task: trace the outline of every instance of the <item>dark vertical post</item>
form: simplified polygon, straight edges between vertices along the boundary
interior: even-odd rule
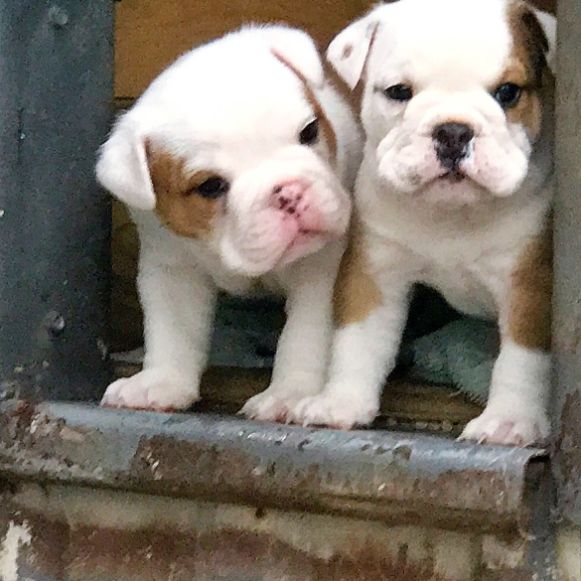
[[[579,65],[579,53],[581,49],[581,3],[577,0],[560,0],[559,5],[559,37],[557,103],[557,199],[555,211],[555,281],[554,348],[556,363],[556,418],[560,432],[555,461],[560,513],[566,521],[581,526],[581,69]]]
[[[113,85],[113,0],[0,0],[0,383],[5,397],[15,392],[19,396],[59,399],[93,399],[103,390],[107,377],[104,340],[107,321],[110,223],[108,197],[97,188],[94,178],[95,153],[107,130],[110,119]]]

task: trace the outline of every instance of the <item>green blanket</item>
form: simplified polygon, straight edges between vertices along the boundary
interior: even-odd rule
[[[498,333],[496,324],[481,320],[466,317],[462,317],[445,325],[436,331],[403,345],[401,360],[414,378],[428,382],[450,386],[467,395],[471,400],[482,404],[486,402],[494,361],[498,353],[499,343]]]

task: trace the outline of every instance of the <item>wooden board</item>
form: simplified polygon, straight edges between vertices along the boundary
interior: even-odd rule
[[[117,97],[134,97],[140,94],[155,76],[180,54],[199,44],[221,35],[249,21],[260,22],[282,21],[308,29],[321,44],[326,44],[342,27],[369,7],[369,0],[200,0],[124,0],[116,5],[116,72],[115,93]]]
[[[283,21],[309,30],[323,47],[339,30],[375,3],[369,0],[196,0],[124,0],[116,5],[116,26],[115,97],[137,97],[157,74],[180,54],[199,44],[221,35],[249,21],[260,22]],[[555,12],[557,0],[532,0],[538,7]]]

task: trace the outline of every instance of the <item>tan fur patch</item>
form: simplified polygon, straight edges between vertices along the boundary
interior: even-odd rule
[[[358,118],[361,110],[361,103],[359,99],[329,62],[325,60],[323,64],[326,81],[330,83],[339,93],[343,99],[349,106],[353,114]]]
[[[529,90],[525,90],[522,95],[517,105],[507,111],[507,117],[511,123],[518,124],[526,128],[530,140],[536,142],[540,136],[542,121],[542,107],[540,97],[536,92]]]
[[[382,303],[382,294],[377,284],[369,272],[367,260],[365,253],[365,244],[361,227],[355,218],[350,235],[348,247],[342,259],[334,291],[334,316],[336,326],[341,327],[364,320],[370,313]]]
[[[306,84],[304,89],[307,100],[311,105],[318,119],[323,137],[328,146],[331,159],[333,163],[337,160],[337,139],[335,131],[329,119],[311,87]]]
[[[285,66],[301,81],[306,98],[319,121],[321,131],[329,149],[329,153],[332,161],[335,162],[337,153],[337,139],[335,131],[327,115],[318,99],[314,91],[305,77],[300,70],[299,70],[281,54],[273,50],[271,54]]]
[[[546,53],[548,49],[548,41],[536,17],[528,5],[520,0],[515,0],[509,4],[508,20],[513,40],[512,52],[507,66],[496,86],[506,83],[514,83],[522,87],[522,95],[517,105],[507,110],[506,114],[510,122],[519,124],[525,127],[532,141],[536,141],[540,134],[542,115],[541,100],[539,96],[544,84],[547,80],[547,70]]]
[[[171,230],[178,235],[191,238],[205,238],[212,230],[212,224],[216,216],[220,214],[223,206],[223,199],[207,199],[196,193],[195,188],[214,175],[211,171],[199,171],[192,174],[185,171],[184,161],[169,153],[154,148],[148,143],[146,149],[150,173],[156,197],[156,206],[155,211],[163,223]]]
[[[513,341],[522,346],[533,349],[549,350],[551,343],[551,322],[553,275],[552,267],[553,251],[552,223],[550,219],[544,231],[532,239],[522,253],[511,278],[510,309],[508,323],[508,332]]]
[[[526,77],[533,88],[539,88],[542,83],[542,75],[547,66],[546,57],[549,47],[547,38],[536,16],[529,6],[521,0],[514,0],[509,4],[508,20],[514,44],[512,53],[512,57],[526,68]]]

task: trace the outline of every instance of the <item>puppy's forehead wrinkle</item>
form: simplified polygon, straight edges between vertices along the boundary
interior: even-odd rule
[[[476,2],[469,0],[401,0],[400,10],[386,12],[376,42],[376,47],[370,63],[371,77],[388,81],[398,76],[422,88],[435,85],[451,88],[472,84],[476,86],[488,85],[502,73],[502,65],[509,57],[512,40],[507,17],[505,0],[489,0],[485,2]]]
[[[180,66],[161,75],[162,83],[154,83],[141,99],[140,106],[151,111],[158,111],[159,124],[181,136],[188,130],[194,130],[208,140],[222,144],[232,136],[248,135],[261,136],[291,135],[300,128],[301,121],[310,114],[310,107],[302,97],[302,84],[295,74],[273,57],[268,50],[260,51],[250,54],[242,50],[240,55],[229,53],[227,59],[219,52],[214,59],[197,59],[198,50],[186,56]],[[208,115],[207,111],[214,111],[215,115]]]

